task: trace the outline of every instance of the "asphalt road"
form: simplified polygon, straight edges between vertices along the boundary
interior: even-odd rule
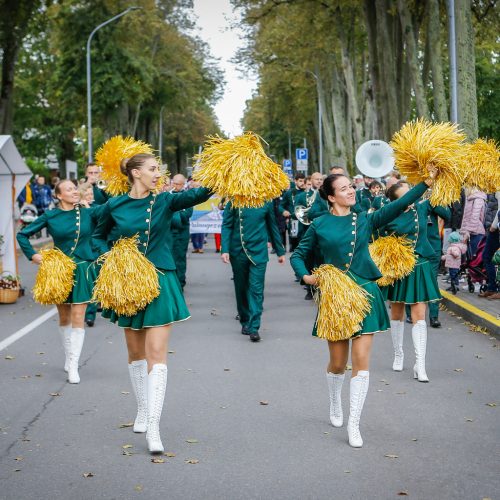
[[[405,336],[406,367],[403,373],[393,373],[390,334],[376,336],[371,369],[371,383],[360,427],[365,443],[362,449],[350,449],[345,428],[335,429],[329,424],[325,367],[328,353],[325,343],[310,336],[315,310],[314,305],[303,300],[304,291],[295,283],[288,263],[280,267],[272,255],[268,270],[261,343],[253,344],[238,332],[230,271],[215,254],[189,255],[186,296],[193,318],[174,327],[170,345],[168,389],[161,429],[167,453],[163,463],[151,463],[144,437],[121,425],[134,421],[135,404],[128,378],[126,351],[121,330],[100,318],[88,333],[82,356],[81,385],[67,385],[55,316],[0,353],[0,496],[1,500],[40,499],[275,499],[386,499],[408,497],[414,499],[499,499],[500,486],[499,469],[500,341],[468,330],[457,318],[442,314],[443,329],[430,331],[427,372],[432,382],[426,385],[412,380],[413,354],[409,324]],[[33,303],[28,295],[13,306],[0,305],[0,342],[48,310]],[[26,286],[32,285],[34,268],[21,257],[21,268]],[[348,382],[343,390],[344,412],[348,413]]]

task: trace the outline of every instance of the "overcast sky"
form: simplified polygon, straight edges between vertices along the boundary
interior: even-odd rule
[[[229,0],[194,0],[194,12],[198,16],[197,23],[199,27],[199,36],[209,44],[213,56],[220,59],[219,66],[223,70],[226,83],[224,95],[216,106],[215,111],[222,129],[231,136],[237,135],[242,132],[240,122],[245,106],[245,101],[251,97],[252,91],[255,87],[255,81],[241,79],[235,67],[230,61],[238,47],[242,45],[238,32],[230,29],[230,22],[238,17],[233,13]]]

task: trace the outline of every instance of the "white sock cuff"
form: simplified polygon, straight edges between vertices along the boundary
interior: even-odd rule
[[[357,374],[357,376],[364,377],[368,378],[369,376],[369,371],[365,370],[359,370]]]
[[[143,360],[137,360],[133,361],[128,365],[135,366],[139,366],[146,365],[147,367],[147,363],[146,359],[141,359]]]

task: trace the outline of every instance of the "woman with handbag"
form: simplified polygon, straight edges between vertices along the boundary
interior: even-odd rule
[[[352,209],[356,203],[355,190],[350,179],[344,175],[334,175],[327,176],[320,191],[320,196],[328,202],[330,212],[314,220],[291,258],[291,263],[296,275],[309,285],[314,286],[318,283],[316,276],[309,273],[307,265],[308,260],[318,249],[323,263],[330,264],[351,278],[353,287],[362,287],[369,295],[369,313],[365,316],[360,329],[352,334],[351,356],[352,360],[352,376],[350,384],[350,413],[347,427],[349,443],[352,447],[361,447],[363,443],[359,429],[360,419],[369,384],[369,366],[372,343],[374,333],[387,330],[389,323],[383,297],[375,281],[382,276],[369,254],[368,247],[373,231],[394,219],[410,205],[420,198],[432,183],[431,178],[413,188],[408,194],[393,203],[388,204],[373,213],[353,213]],[[343,414],[341,404],[341,392],[349,351],[349,338],[344,340],[332,341],[328,340],[330,358],[327,367],[327,377],[330,399],[330,419],[333,426],[338,427],[343,426]],[[350,314],[349,305],[345,304],[345,314]]]

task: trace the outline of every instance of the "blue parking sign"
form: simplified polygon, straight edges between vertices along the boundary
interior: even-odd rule
[[[284,159],[283,161],[283,165],[284,169],[291,169],[292,167],[292,160],[290,159]]]
[[[306,148],[297,148],[296,151],[296,159],[299,160],[308,160],[308,149]]]

